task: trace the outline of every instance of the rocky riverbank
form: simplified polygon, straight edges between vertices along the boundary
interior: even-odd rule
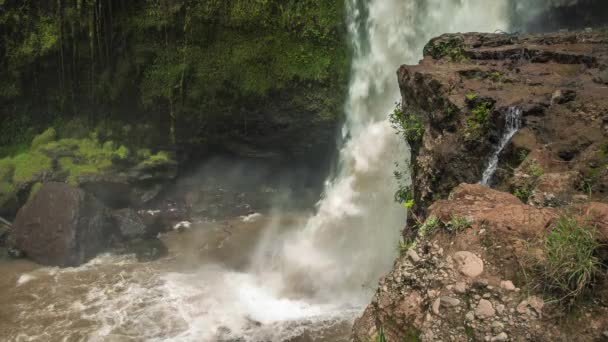
[[[397,71],[403,104],[395,112],[395,121],[412,147],[412,208],[399,257],[392,272],[382,280],[373,301],[354,327],[354,340],[365,341],[383,335],[387,341],[510,341],[598,341],[608,338],[608,294],[605,289],[608,231],[608,75],[608,31],[593,31],[524,36],[504,34],[449,34],[433,39],[424,50],[424,59],[417,66],[403,66]],[[490,159],[505,132],[507,114],[514,110],[521,111],[521,127],[500,155],[496,172],[489,180],[490,187],[478,185]]]

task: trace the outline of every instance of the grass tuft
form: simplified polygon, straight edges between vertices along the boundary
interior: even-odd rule
[[[601,245],[597,239],[597,231],[594,226],[587,224],[582,224],[570,213],[566,213],[559,218],[555,226],[545,239],[543,247],[544,255],[543,260],[537,261],[537,268],[539,276],[539,283],[547,294],[555,296],[557,302],[571,306],[589,290],[595,283],[603,265],[597,255]]]

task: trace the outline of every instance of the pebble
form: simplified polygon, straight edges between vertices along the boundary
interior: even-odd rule
[[[458,299],[446,296],[440,298],[441,304],[444,307],[454,307],[459,305],[460,304],[460,300],[458,300]]]
[[[461,251],[454,254],[453,259],[456,263],[460,273],[470,278],[475,278],[483,273],[483,261],[479,257],[472,253],[467,251]]]
[[[504,332],[503,332],[498,335],[492,338],[491,341],[494,342],[503,342],[508,340],[508,335]]]
[[[466,287],[466,283],[464,282],[457,282],[453,287],[455,292],[461,294],[467,293],[466,292],[467,288]]]
[[[500,286],[502,288],[508,291],[515,291],[516,287],[514,285],[512,281],[510,281],[506,280],[508,281],[501,281]]]
[[[435,315],[439,315],[440,314],[439,310],[441,302],[441,299],[439,298],[437,298],[434,302],[432,306],[432,310]]]
[[[504,324],[503,324],[500,322],[496,321],[492,323],[492,329],[497,332],[500,331],[502,331],[504,328]]]
[[[406,254],[410,259],[412,262],[417,263],[420,261],[420,258],[416,251],[412,250],[414,249],[409,249]]]
[[[505,305],[501,304],[499,304],[496,306],[496,310],[499,315],[502,315],[505,310]]]
[[[475,310],[475,316],[481,319],[486,319],[495,316],[495,310],[491,302],[487,300],[483,299],[481,299]]]

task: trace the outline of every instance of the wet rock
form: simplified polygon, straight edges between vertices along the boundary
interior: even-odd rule
[[[19,210],[14,225],[17,248],[25,252],[29,258],[41,264],[59,266],[77,266],[91,259],[109,245],[110,218],[107,208],[93,196],[63,183],[46,183],[31,201]]]
[[[483,319],[487,319],[495,316],[496,313],[494,308],[491,302],[485,299],[481,299],[475,309],[475,316],[478,318]]]
[[[453,260],[457,263],[457,268],[460,273],[470,278],[474,278],[482,274],[483,270],[483,261],[473,253],[466,251],[462,251],[454,253]]]
[[[26,256],[25,252],[13,246],[9,246],[7,249],[7,254],[10,258],[15,259],[21,259],[26,257]]]
[[[143,240],[139,239],[130,242],[123,250],[123,253],[130,254],[134,254],[139,262],[148,262],[156,260],[165,256],[168,254],[168,249],[161,240],[157,239],[151,239]]]
[[[149,235],[148,232],[147,227],[142,218],[135,210],[127,208],[127,209],[116,210],[111,213],[111,215],[113,222],[119,233],[122,238],[127,240],[144,237],[144,236]]]
[[[0,219],[0,246],[6,246],[8,242],[9,238],[10,233],[11,235],[12,229],[10,223],[1,218]]]

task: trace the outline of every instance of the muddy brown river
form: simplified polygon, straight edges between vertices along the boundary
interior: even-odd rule
[[[152,262],[138,262],[133,255],[102,255],[82,266],[75,268],[42,267],[25,260],[0,262],[0,341],[348,341],[352,319],[361,312],[361,307],[349,307],[318,302],[301,293],[276,286],[272,270],[257,272],[252,265],[258,251],[261,241],[278,230],[288,230],[306,223],[304,215],[285,215],[281,217],[268,217],[255,215],[212,223],[195,223],[192,228],[183,232],[170,232],[160,238],[169,248],[169,256]]]

